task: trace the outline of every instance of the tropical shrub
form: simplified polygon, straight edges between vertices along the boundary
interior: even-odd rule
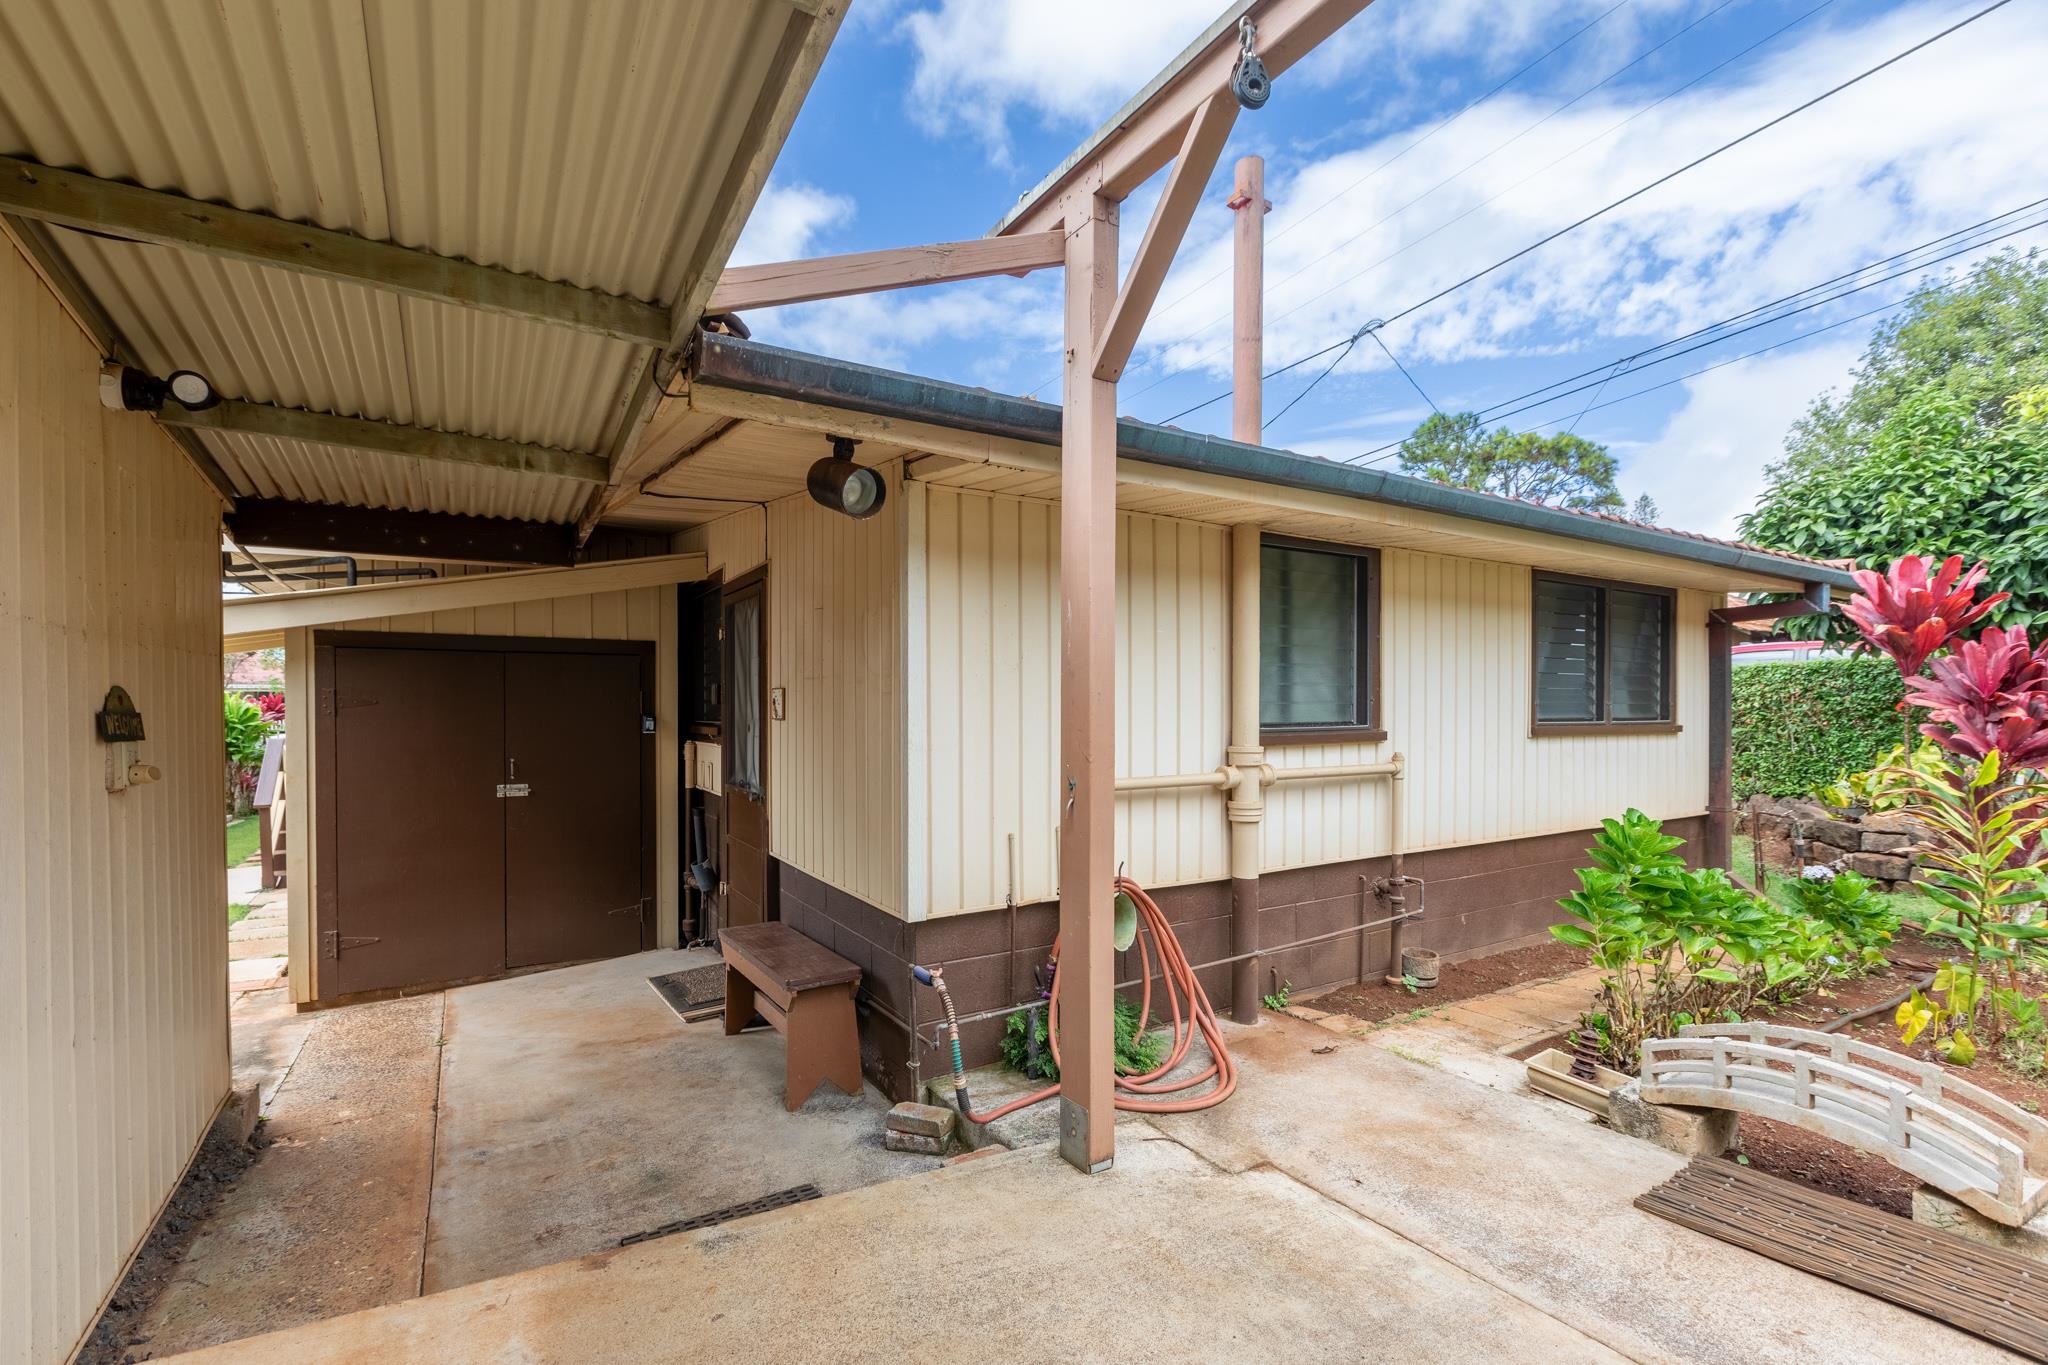
[[[1900,799],[1899,808],[1930,831],[1921,853],[1923,889],[1933,905],[1919,916],[1926,932],[1952,940],[1960,950],[1931,985],[1935,996],[1916,994],[1898,1013],[1902,1042],[1925,1038],[1950,1061],[1966,1066],[1976,1055],[1978,1029],[1995,1041],[2024,1013],[2021,971],[2038,959],[2048,930],[2042,922],[2042,838],[2048,823],[2048,642],[2035,649],[2022,626],[1988,628],[1976,640],[1964,641],[1961,633],[2006,601],[2003,592],[1975,599],[1986,573],[1982,564],[1965,573],[1954,556],[1933,569],[1920,556],[1906,555],[1883,572],[1856,571],[1859,591],[1844,611],[1870,645],[1894,658],[1910,704],[1928,713],[1919,731],[1943,751],[1938,765],[1894,764],[1881,777]]]
[[[267,721],[260,705],[237,693],[228,690],[224,695],[224,755],[226,767],[226,802],[229,815],[245,813],[253,793],[264,753],[265,742],[275,727]]]
[[[1871,769],[1900,740],[1902,687],[1895,669],[1884,659],[1860,656],[1787,663],[1745,665],[1731,671],[1731,775],[1738,802],[1757,794],[1778,797],[1803,795],[1848,773]]]
[[[1894,940],[1901,921],[1886,901],[1875,893],[1869,880],[1853,871],[1811,866],[1792,884],[1799,914],[1824,924],[1837,943],[1837,969],[1844,971],[1878,967],[1886,961],[1884,946]]]
[[[1577,871],[1579,890],[1559,902],[1578,922],[1554,925],[1549,932],[1561,942],[1587,949],[1603,976],[1600,1006],[1584,1018],[1609,1065],[1632,1074],[1637,1071],[1643,1039],[1670,1036],[1687,1024],[1736,1018],[1762,1001],[1788,997],[1819,977],[1851,969],[1866,960],[1865,947],[1876,947],[1869,908],[1858,903],[1854,882],[1843,887],[1838,913],[1847,930],[1837,930],[1822,916],[1788,911],[1735,885],[1721,868],[1689,869],[1675,852],[1685,841],[1663,833],[1660,823],[1633,809],[1619,819],[1607,819],[1587,854],[1594,865]]]

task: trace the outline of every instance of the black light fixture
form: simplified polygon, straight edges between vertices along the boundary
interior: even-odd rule
[[[176,370],[163,380],[136,368],[109,361],[101,368],[100,395],[102,404],[111,410],[160,412],[168,399],[190,411],[201,411],[219,405],[221,397],[204,375],[192,370]]]
[[[880,510],[886,498],[886,482],[878,471],[858,465],[851,456],[856,439],[832,435],[829,439],[832,453],[809,467],[806,481],[809,495],[821,505],[855,519],[867,519]]]

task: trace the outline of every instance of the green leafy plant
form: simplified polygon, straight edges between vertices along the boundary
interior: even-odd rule
[[[1278,991],[1261,996],[1261,1001],[1264,1008],[1276,1012],[1284,1010],[1288,1007],[1291,990],[1291,981],[1282,982]]]
[[[1872,767],[1858,773],[1843,772],[1831,783],[1815,789],[1813,796],[1824,804],[1839,809],[1860,808],[1875,814],[1896,811],[1909,798],[1895,774],[1902,768],[1910,768],[1925,777],[1937,777],[1945,768],[1944,751],[1931,740],[1923,740],[1913,751],[1909,760],[1905,744],[1896,745],[1880,757]]]
[[[1808,869],[1809,873],[1792,883],[1795,904],[1800,914],[1824,924],[1843,949],[1838,969],[1845,972],[1882,966],[1886,960],[1884,949],[1896,936],[1901,920],[1890,904],[1875,892],[1869,880],[1850,870],[1828,873],[1823,869]]]
[[[1046,1009],[1010,1014],[998,1049],[1005,1064],[1031,1078],[1057,1080],[1060,1074],[1050,1046]],[[1166,1038],[1158,1032],[1141,1031],[1139,1005],[1120,996],[1114,1002],[1114,1063],[1117,1074],[1136,1075],[1155,1070],[1165,1057]]]
[[[270,731],[260,707],[245,697],[233,692],[224,692],[224,722],[225,756],[229,763],[244,767],[261,765],[264,745]]]
[[[1911,1045],[1924,1037],[1943,1058],[1956,1066],[1971,1066],[1978,1052],[1970,1029],[1984,992],[1984,981],[1970,966],[1950,961],[1937,970],[1931,985],[1939,1000],[1915,989],[1894,1016],[1904,1044]]]
[[[2044,1014],[2044,1001],[2016,989],[2000,988],[1992,991],[1995,1005],[2006,1021],[2006,1033],[2000,1047],[2001,1058],[2018,1073],[2038,1081],[2048,1077],[2048,1014]]]
[[[1696,1019],[1738,1016],[1761,1000],[1786,997],[1817,976],[1836,971],[1846,955],[1861,957],[1823,918],[1784,909],[1735,885],[1720,868],[1688,869],[1676,852],[1684,841],[1663,833],[1660,823],[1631,808],[1621,819],[1607,819],[1588,854],[1594,865],[1577,871],[1579,890],[1559,902],[1578,921],[1550,927],[1557,940],[1587,950],[1602,973],[1601,1006],[1582,1021],[1600,1039],[1604,1058],[1617,1069],[1634,1073],[1644,1038],[1667,1036]]]
[[[1731,777],[1738,802],[1758,793],[1774,797],[1800,796],[1831,783],[1844,773],[1861,772],[1879,765],[1887,749],[1899,744],[1902,686],[1898,673],[1885,659],[1859,656],[1786,663],[1747,664],[1731,671]]]

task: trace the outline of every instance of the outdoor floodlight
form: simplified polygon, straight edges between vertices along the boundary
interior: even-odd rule
[[[116,411],[160,411],[168,398],[191,412],[215,407],[221,400],[220,395],[203,375],[191,370],[176,370],[164,379],[159,379],[142,370],[109,361],[101,367],[100,396],[103,406]]]
[[[851,438],[833,435],[830,440],[832,454],[817,461],[809,468],[806,481],[809,495],[821,505],[855,519],[866,519],[879,511],[885,501],[886,485],[881,472],[855,464],[852,449],[858,442]]]

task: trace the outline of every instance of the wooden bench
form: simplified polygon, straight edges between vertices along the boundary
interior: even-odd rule
[[[859,1096],[862,1086],[854,997],[861,973],[857,965],[778,921],[723,929],[719,937],[726,970],[725,1034],[740,1034],[757,1011],[786,1039],[785,1109],[798,1110],[824,1080],[829,1080],[848,1095]]]

